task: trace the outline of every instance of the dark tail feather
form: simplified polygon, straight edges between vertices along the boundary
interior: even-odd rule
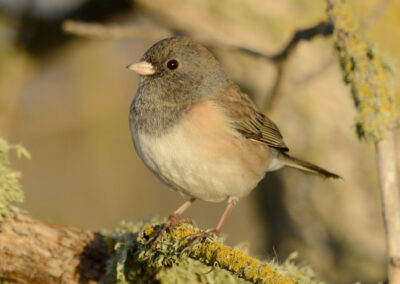
[[[280,159],[281,162],[286,165],[301,170],[311,173],[321,175],[326,178],[333,178],[338,179],[338,178],[342,179],[340,176],[330,172],[322,168],[310,163],[301,160],[290,156],[288,154],[281,152]]]

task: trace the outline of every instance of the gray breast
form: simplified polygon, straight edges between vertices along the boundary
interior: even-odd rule
[[[178,122],[181,117],[190,109],[191,102],[185,101],[176,101],[166,98],[166,94],[162,94],[153,91],[147,90],[147,86],[142,84],[138,89],[136,96],[132,102],[130,108],[130,114],[129,116],[131,131],[142,132],[154,136],[159,136],[163,133],[165,133]]]

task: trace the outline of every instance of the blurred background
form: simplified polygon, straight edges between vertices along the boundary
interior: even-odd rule
[[[13,163],[23,174],[22,182],[27,201],[21,206],[32,215],[43,220],[98,230],[104,228],[112,229],[123,219],[135,220],[148,216],[166,217],[186,199],[168,189],[147,170],[134,151],[128,125],[128,109],[136,91],[138,77],[124,67],[138,60],[147,48],[165,35],[180,31],[200,41],[215,41],[273,55],[280,52],[298,29],[310,27],[325,19],[326,1],[289,0],[273,1],[251,0],[57,0],[0,0],[0,134],[11,143],[22,143],[32,154],[32,161],[14,159]],[[323,180],[288,168],[268,175],[248,197],[241,200],[229,218],[223,230],[228,246],[247,241],[251,254],[262,259],[275,257],[281,262],[293,251],[299,251],[301,261],[309,264],[321,280],[331,283],[377,283],[385,278],[385,247],[375,160],[374,145],[358,140],[355,134],[354,120],[355,112],[348,88],[343,83],[331,38],[319,36],[310,41],[301,42],[286,61],[279,92],[273,92],[278,73],[276,64],[266,59],[253,57],[241,52],[216,47],[212,49],[228,73],[278,125],[294,156],[308,160],[341,175],[345,180]],[[394,66],[400,57],[400,0],[354,0],[349,2],[366,35]],[[105,38],[86,38],[64,33],[61,24],[67,19],[94,22],[142,31],[130,37]],[[226,204],[212,204],[199,201],[185,215],[193,217],[202,228],[214,228]],[[399,90],[399,73],[392,72]]]

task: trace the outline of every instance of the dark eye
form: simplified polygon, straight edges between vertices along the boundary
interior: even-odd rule
[[[177,66],[179,65],[177,60],[173,59],[171,61],[170,59],[167,63],[167,68],[171,70],[174,70],[179,67]]]

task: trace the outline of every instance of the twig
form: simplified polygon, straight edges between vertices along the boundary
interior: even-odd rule
[[[289,41],[282,50],[275,54],[269,55],[253,50],[247,48],[235,46],[223,45],[216,43],[218,47],[233,51],[241,52],[253,57],[261,58],[272,62],[275,64],[277,69],[276,78],[270,94],[266,96],[268,99],[268,104],[264,103],[262,104],[261,108],[268,110],[272,108],[281,90],[283,79],[285,72],[286,63],[287,59],[292,53],[296,47],[301,41],[306,40],[308,41],[320,35],[325,37],[331,35],[333,31],[333,25],[329,22],[323,21],[311,27],[303,29],[297,30]]]
[[[400,194],[398,184],[396,161],[396,153],[394,135],[392,131],[387,133],[384,139],[376,142],[377,162],[379,174],[379,178],[383,217],[385,225],[387,246],[388,250],[388,269],[389,283],[394,284],[400,283],[400,246],[399,242],[400,230]]]
[[[135,26],[129,26],[123,27],[119,25],[106,25],[98,23],[91,23],[71,20],[67,20],[63,23],[62,28],[65,32],[76,35],[84,37],[103,39],[114,39],[135,38],[158,39],[171,36],[173,34],[168,30],[157,28],[158,29],[139,28]]]
[[[308,41],[319,35],[324,36],[328,36],[332,35],[333,31],[333,26],[331,22],[327,22],[323,21],[312,27],[296,31],[292,38],[282,51],[272,57],[273,61],[281,61],[287,58],[300,41],[304,40]]]
[[[276,99],[280,93],[287,60],[288,56],[292,53],[294,49],[301,40],[309,40],[313,39],[316,35],[321,35],[326,37],[331,35],[333,31],[333,25],[329,22],[322,22],[310,28],[305,29],[296,31],[291,39],[282,51],[272,57],[272,58],[277,64],[277,76],[272,90],[269,96],[268,105],[263,106],[268,110],[272,109],[275,104]]]
[[[216,47],[225,49],[231,51],[241,52],[253,57],[260,58],[270,61],[275,64],[277,72],[274,84],[269,94],[264,97],[269,98],[261,104],[261,108],[267,110],[272,109],[279,94],[280,94],[282,86],[284,74],[285,74],[287,58],[289,57],[300,42],[304,40],[308,41],[320,35],[326,37],[331,35],[333,31],[333,25],[329,22],[323,21],[311,27],[303,29],[297,30],[289,41],[282,50],[275,54],[269,55],[250,49],[242,47],[228,45],[214,42],[208,43],[208,47]]]

